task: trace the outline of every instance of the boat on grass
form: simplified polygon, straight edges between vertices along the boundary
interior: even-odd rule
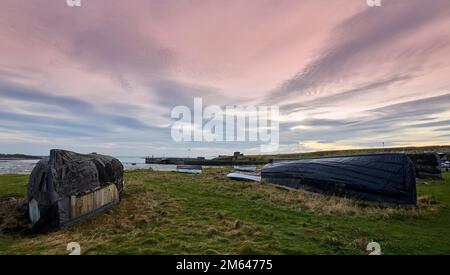
[[[234,166],[235,171],[253,172],[256,172],[257,168],[256,166],[252,165],[248,166],[244,165],[240,166]]]
[[[227,174],[227,178],[232,179],[230,180],[245,181],[251,181],[260,182],[261,180],[261,176],[259,173],[251,172],[246,172],[234,171],[234,172]]]
[[[202,166],[200,165],[177,165],[176,170],[177,172],[184,173],[198,174],[202,173]]]
[[[363,200],[416,205],[416,176],[414,164],[406,154],[392,154],[376,154],[343,156],[293,160],[277,160],[263,167],[261,175],[264,182],[295,189],[304,189],[308,191],[330,195],[349,197],[359,200]]]

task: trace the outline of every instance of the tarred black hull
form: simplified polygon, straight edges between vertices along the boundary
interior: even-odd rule
[[[309,159],[275,162],[264,166],[261,173],[263,181],[274,184],[296,189],[302,189],[323,194],[350,197],[360,200],[364,200],[385,202],[401,204],[416,204],[416,184],[414,163],[404,154],[375,154],[371,155],[362,155]]]

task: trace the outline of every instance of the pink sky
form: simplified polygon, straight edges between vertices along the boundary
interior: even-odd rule
[[[188,147],[199,154],[208,155],[231,152],[237,147],[232,144],[174,144],[170,139],[170,110],[177,105],[191,105],[194,96],[201,96],[209,104],[280,104],[282,115],[280,152],[378,146],[383,141],[392,146],[438,144],[447,144],[450,136],[450,2],[446,0],[383,0],[381,7],[368,7],[365,0],[217,0],[213,1],[151,0],[118,1],[104,0],[82,0],[82,7],[69,8],[63,0],[3,0],[0,12],[0,152],[46,153],[50,148],[61,147],[83,152],[98,151],[113,154],[143,155],[152,154],[182,155]],[[253,152],[255,144],[238,148],[245,152]]]

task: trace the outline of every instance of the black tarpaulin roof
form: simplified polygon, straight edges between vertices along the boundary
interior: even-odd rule
[[[123,166],[121,162],[115,158],[108,156],[96,154],[80,154],[68,151],[55,149],[50,151],[50,156],[39,161],[31,173],[28,188],[28,201],[38,206],[38,211],[40,216],[39,225],[45,227],[49,226],[52,227],[59,226],[73,222],[70,213],[70,200],[71,196],[80,196],[111,185],[115,185],[120,199],[123,192]]]
[[[374,154],[370,155],[357,155],[319,158],[311,159],[276,161],[263,167],[262,172],[262,179],[267,182],[296,189],[303,188],[310,191],[331,195],[345,196],[363,200],[379,201],[403,204],[416,204],[416,190],[415,169],[411,160],[404,154]]]

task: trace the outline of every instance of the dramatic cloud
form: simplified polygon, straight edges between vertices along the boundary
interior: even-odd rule
[[[137,0],[129,1],[83,0],[80,8],[69,8],[63,0],[4,0],[0,12],[0,152],[46,154],[49,149],[57,147],[86,152],[94,151],[119,155],[185,155],[189,153],[210,156],[239,150],[248,153],[259,153],[258,143],[174,143],[170,136],[170,110],[177,105],[192,106],[194,97],[201,97],[205,105],[279,104],[281,108],[280,129],[281,152],[378,146],[383,142],[388,145],[403,145],[448,144],[450,113],[450,2],[446,0],[383,0],[381,7],[368,7],[365,0],[253,0],[181,1]]]
[[[318,58],[309,64],[293,78],[284,82],[282,86],[274,92],[273,97],[286,97],[293,93],[312,96],[318,95],[322,92],[320,88],[327,84],[348,79],[356,84],[358,80],[358,75],[354,73],[366,74],[362,81],[371,80],[374,86],[373,80],[378,78],[380,82],[386,82],[385,78],[393,79],[392,75],[403,77],[417,72],[423,64],[434,52],[444,47],[448,47],[450,42],[448,35],[449,31],[441,34],[439,40],[431,39],[411,41],[411,44],[406,44],[411,36],[421,35],[424,39],[428,33],[421,34],[422,29],[426,28],[429,24],[444,20],[448,23],[448,15],[450,15],[450,6],[448,1],[430,1],[414,0],[410,1],[386,1],[383,9],[367,9],[353,16],[336,26],[329,42]],[[375,70],[377,66],[380,70]]]

